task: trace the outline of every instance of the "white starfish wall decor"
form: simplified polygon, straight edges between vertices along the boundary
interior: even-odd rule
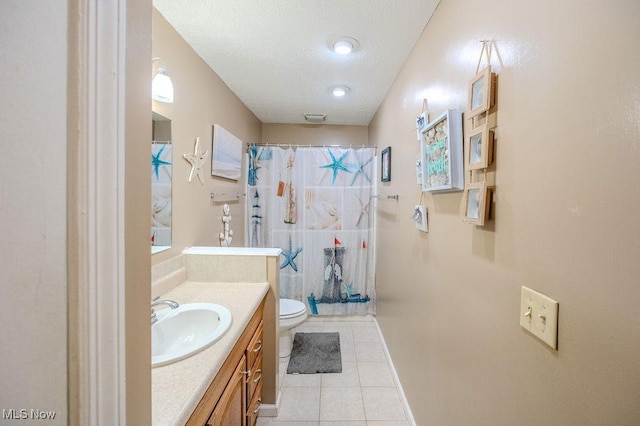
[[[191,164],[191,168],[188,180],[190,183],[195,172],[202,185],[204,181],[203,168],[204,162],[208,155],[209,151],[205,151],[203,154],[198,154],[199,137],[196,138],[194,153],[183,154],[183,158]]]

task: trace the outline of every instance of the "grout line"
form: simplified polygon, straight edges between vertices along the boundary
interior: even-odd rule
[[[417,426],[401,383],[394,365],[383,335],[376,318],[374,317],[373,321],[377,329],[382,342],[383,349],[388,363],[390,367],[391,372],[396,388],[400,395],[405,411],[407,417],[409,422],[413,426]]]

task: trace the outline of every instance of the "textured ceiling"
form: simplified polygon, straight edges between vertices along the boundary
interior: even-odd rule
[[[305,123],[303,113],[327,114],[327,124],[368,125],[440,0],[154,0],[154,6],[256,116],[264,123]],[[331,45],[340,35],[355,38],[360,46],[352,55],[341,56],[332,51]],[[336,85],[347,85],[351,91],[343,98],[334,98],[329,88]]]

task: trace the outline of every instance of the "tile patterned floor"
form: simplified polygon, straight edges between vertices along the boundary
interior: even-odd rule
[[[412,426],[410,420],[392,373],[377,326],[372,317],[324,318],[308,318],[306,322],[292,331],[297,332],[340,332],[340,338],[343,372],[330,374],[294,375],[286,374],[288,358],[280,360],[280,369],[281,402],[278,417],[258,417],[257,426]]]

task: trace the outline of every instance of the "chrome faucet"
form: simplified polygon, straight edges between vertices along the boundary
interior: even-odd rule
[[[151,304],[151,324],[153,324],[157,322],[157,318],[156,313],[154,308],[159,305],[166,305],[170,307],[172,309],[176,309],[180,306],[177,302],[170,300],[158,300],[158,298],[156,298]]]

